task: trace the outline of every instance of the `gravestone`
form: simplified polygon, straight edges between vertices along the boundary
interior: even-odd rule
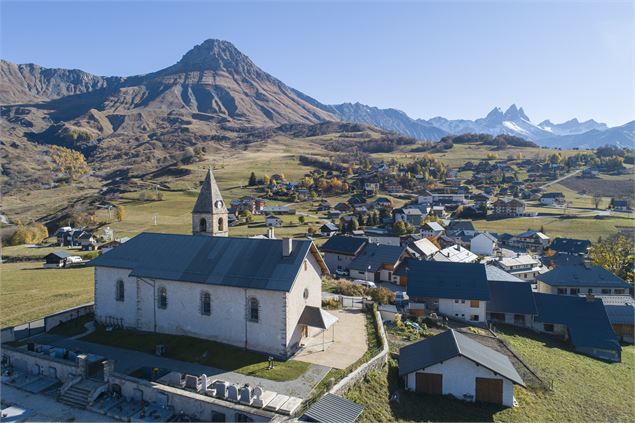
[[[239,388],[235,385],[232,384],[228,386],[227,391],[227,399],[231,401],[238,402],[239,398]]]
[[[187,374],[185,377],[185,388],[190,389],[194,389],[192,390],[198,391],[198,382],[199,384],[198,377],[195,377],[197,376]]]
[[[207,389],[208,385],[208,379],[206,375],[204,373],[200,378],[201,383],[200,384],[200,391],[204,393]]]
[[[224,381],[218,381],[214,384],[214,388],[216,391],[216,397],[219,398],[225,399],[227,395],[228,386],[228,382]]]
[[[275,398],[277,394],[275,392],[269,391],[264,390],[263,388],[259,386],[253,389],[253,400],[251,405],[255,407],[262,408],[266,406]]]
[[[182,374],[178,372],[171,372],[165,377],[166,382],[169,386],[182,387]]]
[[[252,388],[247,384],[240,389],[240,402],[246,404],[251,404],[252,402]]]

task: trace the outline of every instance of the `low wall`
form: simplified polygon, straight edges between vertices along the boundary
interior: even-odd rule
[[[50,331],[53,328],[64,322],[89,314],[94,312],[94,303],[88,303],[52,314],[36,320],[19,325],[4,328],[0,330],[0,343],[15,341],[27,338],[31,336]]]
[[[366,363],[357,368],[353,372],[342,379],[329,390],[329,393],[338,395],[342,395],[348,391],[353,385],[364,377],[369,371],[379,369],[385,365],[388,357],[389,347],[381,317],[379,311],[375,311],[375,317],[377,325],[379,329],[383,345],[382,350],[374,357]]]
[[[2,355],[7,357],[11,365],[18,369],[34,374],[36,369],[42,375],[56,378],[61,381],[66,381],[80,375],[80,369],[77,363],[22,349],[19,349],[8,346],[3,346]]]
[[[226,401],[192,392],[144,380],[113,372],[108,378],[111,388],[116,383],[120,388],[123,396],[130,399],[134,398],[139,399],[139,394],[144,401],[168,405],[174,407],[174,411],[178,414],[182,411],[188,415],[195,416],[202,421],[212,421],[212,414],[224,414],[224,421],[245,421],[244,417],[248,417],[254,421],[271,421],[282,420],[283,416],[256,408]]]

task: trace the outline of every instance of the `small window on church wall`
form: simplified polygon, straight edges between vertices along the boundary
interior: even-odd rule
[[[201,218],[199,224],[199,231],[202,232],[206,232],[207,230],[207,222],[205,218]]]
[[[167,307],[167,291],[165,287],[161,287],[159,290],[159,296],[158,300],[159,300],[158,306],[162,309],[166,309]]]
[[[305,259],[304,262],[304,270],[307,271],[308,269],[308,260]]]
[[[209,293],[207,292],[202,292],[201,295],[201,304],[200,308],[202,316],[203,315],[211,315],[211,297]]]
[[[120,301],[123,302],[125,293],[124,292],[124,284],[123,280],[117,280],[116,285],[116,301]]]
[[[305,288],[303,293],[303,297],[305,300],[308,299],[309,295],[309,291],[308,288]]]
[[[259,320],[259,303],[257,299],[255,298],[250,298],[249,301],[248,319],[253,322],[258,322]]]
[[[219,218],[218,221],[218,230],[220,231],[224,231],[224,223],[222,218]]]

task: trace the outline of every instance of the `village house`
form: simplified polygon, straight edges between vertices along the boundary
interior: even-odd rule
[[[539,274],[545,270],[539,260],[527,254],[519,254],[512,256],[501,257],[494,263],[506,272],[524,281],[530,282],[534,282]]]
[[[487,276],[485,266],[481,264],[473,264],[410,260],[408,264],[407,277],[407,293],[410,298],[409,313],[415,315],[422,315],[426,312],[437,312],[452,318],[473,322],[486,322],[486,305],[490,297]]]
[[[265,218],[265,225],[268,227],[281,227],[283,224],[283,220],[280,218],[274,215],[267,215]]]
[[[484,232],[476,235],[470,241],[470,251],[477,255],[486,256],[491,256],[498,247],[498,241],[496,237],[492,234],[488,232]]]
[[[350,264],[358,255],[367,242],[366,238],[341,235],[334,235],[321,246],[320,249],[324,256],[324,260],[331,273],[335,273],[349,270]]]
[[[43,268],[60,268],[67,267],[73,264],[79,263],[83,262],[80,256],[72,255],[64,251],[58,251],[47,254],[44,258],[45,262]]]
[[[513,237],[509,241],[509,245],[521,249],[541,253],[549,244],[550,238],[542,232],[531,230],[527,231]]]
[[[633,344],[635,335],[635,300],[630,296],[626,295],[624,296],[597,296],[603,303],[610,323],[615,333],[620,339],[621,342]]]
[[[454,245],[444,248],[436,253],[435,253],[431,260],[438,262],[465,263],[473,263],[478,260],[478,256],[469,250],[459,245]]]
[[[503,323],[521,327],[533,328],[534,323],[534,319],[537,313],[532,291],[531,284],[525,283],[514,277],[515,280],[488,280],[491,297],[487,304],[487,320],[493,323]],[[496,270],[503,272],[496,267],[490,266],[488,270]],[[495,279],[503,279],[499,277],[491,276]]]
[[[625,212],[630,211],[628,200],[620,199],[612,199],[610,205],[610,206],[614,211]]]
[[[104,325],[115,322],[127,328],[150,332],[198,337],[265,353],[284,359],[295,353],[305,338],[324,330],[315,326],[312,316],[325,313],[321,308],[321,275],[328,274],[328,269],[314,244],[309,240],[229,238],[226,224],[227,212],[210,168],[192,213],[192,235],[143,233],[89,262],[94,268],[95,292],[95,320]]]
[[[401,280],[399,276],[394,274],[396,268],[402,261],[410,256],[405,247],[372,243],[368,243],[363,248],[356,258],[352,260],[349,266],[350,278],[359,279],[375,282],[389,282],[399,284]]]
[[[508,357],[481,344],[455,330],[451,329],[440,334],[400,348],[399,355],[399,376],[403,379],[406,389],[420,394],[431,395],[451,395],[461,400],[485,402],[514,407],[514,384],[525,386],[524,382],[510,361]]]
[[[323,236],[332,236],[338,233],[339,229],[339,227],[333,223],[329,222],[327,223],[326,223],[320,227],[320,234]]]
[[[492,203],[493,214],[499,216],[512,217],[523,216],[525,213],[525,203],[520,200],[512,198],[512,199],[499,198]]]
[[[447,235],[452,236],[457,233],[461,232],[463,235],[470,236],[474,236],[477,232],[472,221],[470,220],[460,220],[456,219],[458,220],[453,220],[446,226],[445,230]]]
[[[551,334],[571,343],[575,351],[604,360],[615,362],[621,362],[621,347],[608,318],[603,302],[591,295],[585,297],[556,295],[537,292],[533,293],[537,311],[533,329],[543,333]]]
[[[566,265],[559,266],[547,272],[537,276],[537,292],[561,295],[584,295],[588,294],[608,296],[609,295],[628,295],[631,285],[612,273],[600,266],[592,265]]]
[[[540,203],[544,205],[560,205],[564,204],[565,200],[564,194],[560,192],[549,192],[551,193],[546,193],[541,196],[540,199]]]
[[[420,226],[423,221],[424,215],[420,209],[416,208],[399,208],[393,210],[394,222],[402,221],[411,225],[416,226]]]
[[[81,247],[82,251],[92,251],[97,250],[98,245],[96,240],[91,233],[86,231],[82,231],[76,238],[79,243]]]
[[[407,244],[408,247],[416,257],[426,260],[430,259],[440,250],[430,239],[426,238],[415,240],[410,240]]]
[[[588,253],[591,246],[591,242],[587,240],[583,240],[577,239],[556,237],[551,243],[548,248],[551,251],[555,253],[586,256]]]
[[[444,233],[446,229],[438,223],[433,221],[430,222],[427,222],[423,224],[420,230],[420,234],[425,237],[431,236],[436,237]]]

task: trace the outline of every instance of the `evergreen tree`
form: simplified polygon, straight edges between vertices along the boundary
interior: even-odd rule
[[[255,186],[257,183],[256,176],[254,172],[251,172],[248,183],[249,186]]]

